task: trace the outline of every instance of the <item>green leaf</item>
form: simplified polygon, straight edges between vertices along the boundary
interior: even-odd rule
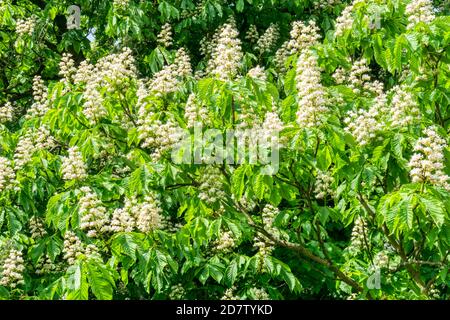
[[[113,294],[114,285],[114,281],[113,277],[110,272],[105,265],[94,260],[90,259],[87,263],[87,269],[89,284],[92,291],[96,298],[100,300],[112,300]]]
[[[244,0],[238,0],[236,4],[236,8],[237,12],[242,12],[244,9]]]

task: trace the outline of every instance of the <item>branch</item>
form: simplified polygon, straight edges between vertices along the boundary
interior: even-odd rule
[[[405,264],[407,270],[411,277],[421,289],[423,292],[426,288],[425,284],[422,280],[418,271],[414,269],[412,265],[408,263],[408,259],[405,252],[400,243],[399,244],[390,233],[385,223],[382,226],[382,232],[387,238],[389,242],[396,250],[401,259]],[[367,203],[362,196],[361,193],[358,193],[358,199],[359,201],[370,216],[375,220],[375,212],[369,207]]]
[[[295,252],[319,264],[324,266],[333,272],[337,277],[357,291],[362,293],[363,288],[355,281],[341,271],[329,261],[315,255],[309,250],[302,245],[277,238],[255,223],[250,215],[238,205],[240,210],[246,217],[249,224],[277,245],[286,248]]]

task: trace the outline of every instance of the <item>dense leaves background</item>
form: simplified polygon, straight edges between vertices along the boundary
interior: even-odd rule
[[[243,298],[304,299],[449,299],[450,191],[429,181],[411,182],[409,163],[417,141],[431,125],[447,143],[450,123],[450,45],[449,1],[434,1],[436,19],[408,28],[407,0],[373,0],[354,3],[351,28],[336,36],[336,20],[348,4],[344,1],[278,1],[274,0],[202,1],[16,1],[0,0],[0,106],[13,103],[14,116],[0,125],[0,155],[14,162],[19,140],[31,131],[46,127],[55,143],[32,153],[29,161],[15,171],[15,187],[0,189],[0,260],[3,270],[12,248],[23,253],[23,284],[0,286],[1,299],[219,299],[225,295]],[[176,62],[176,51],[185,47],[196,75],[181,78],[176,91],[165,95],[149,94],[145,98],[161,121],[173,120],[185,129],[185,104],[193,91],[208,112],[208,120],[213,128],[236,128],[238,116],[250,105],[256,118],[262,121],[274,104],[285,127],[281,134],[287,142],[280,154],[280,169],[274,176],[262,175],[260,165],[216,165],[222,197],[210,204],[199,196],[209,165],[176,165],[167,153],[155,162],[152,147],[143,147],[138,130],[139,79],[150,79],[165,66]],[[356,92],[346,83],[338,84],[332,76],[339,67],[348,70],[364,57],[370,70],[370,79],[382,82],[386,93],[397,85],[407,86],[420,111],[407,126],[384,126],[368,144],[362,145],[345,129],[348,110],[367,110],[378,101],[374,92]],[[331,100],[329,114],[322,125],[306,128],[296,123],[299,108],[297,61],[301,52],[291,54],[280,69],[275,53],[289,37],[293,21],[315,21],[320,30],[321,41],[311,47],[321,69],[321,82]],[[80,200],[87,185],[108,213],[124,206],[125,198],[155,196],[168,227],[149,231],[111,232],[90,238],[80,227]],[[93,63],[110,54],[120,54],[125,47],[132,49],[137,77],[125,77],[103,92],[106,115],[91,123],[83,110],[86,85],[64,82],[59,70],[62,53],[70,53],[77,67],[86,59]],[[209,58],[200,51],[202,38],[209,38],[233,16],[242,42],[243,57],[236,77],[223,81],[205,72]],[[88,168],[86,179],[63,180],[61,167],[70,147],[77,146]],[[280,36],[271,50],[261,53],[245,34],[255,24],[260,36],[273,23],[278,24]],[[94,245],[98,255],[81,254],[70,264],[64,257],[64,235],[72,230],[85,246]],[[45,81],[49,110],[43,114],[29,114],[33,104],[33,78],[38,75]],[[333,176],[330,195],[318,199],[315,193],[319,171]],[[74,3],[81,8],[81,29],[67,29],[67,8]],[[156,38],[166,22],[172,26],[173,44],[165,48]],[[34,17],[36,22],[32,34],[15,31],[19,20]],[[381,289],[367,288],[367,280],[378,266],[381,270]],[[214,250],[226,232],[236,244],[231,250]],[[254,245],[257,234],[275,249],[265,255]],[[29,222],[37,217],[44,223],[45,234],[33,235]],[[261,213],[272,205],[277,215],[270,229]],[[246,73],[257,65],[264,67],[266,80],[252,78]],[[450,175],[448,146],[444,151],[443,172]],[[364,236],[356,250],[351,230]],[[46,258],[53,270],[39,273]]]

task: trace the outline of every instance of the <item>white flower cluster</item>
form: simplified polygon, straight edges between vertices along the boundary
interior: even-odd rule
[[[119,208],[114,211],[112,217],[110,229],[113,232],[130,232],[136,229],[144,233],[146,233],[162,227],[162,211],[160,203],[155,194],[151,193],[145,197],[143,202],[139,202],[136,197],[126,198],[123,208]]]
[[[15,177],[16,177],[10,160],[4,157],[0,157],[0,192],[10,189],[14,187],[16,183]]]
[[[331,173],[319,170],[317,173],[314,193],[316,194],[316,198],[319,199],[323,199],[327,194],[331,197],[335,196],[334,195],[334,191],[331,185],[334,183],[334,179]]]
[[[62,175],[64,180],[68,180],[77,179],[81,180],[87,177],[87,166],[83,160],[82,155],[77,146],[74,146],[68,149],[68,157],[62,157]]]
[[[259,34],[257,29],[255,25],[251,24],[248,29],[245,36],[245,39],[252,43],[256,43],[257,42],[259,38]]]
[[[384,251],[379,251],[374,257],[373,262],[376,268],[384,268],[388,266],[389,262],[389,258],[386,252]]]
[[[407,88],[403,86],[395,86],[392,90],[394,93],[391,103],[391,107],[389,108],[390,114],[391,125],[394,127],[405,127],[411,124],[420,119],[420,112],[417,101],[414,98],[411,92],[407,91]]]
[[[203,201],[209,205],[211,205],[225,198],[225,193],[223,189],[222,174],[219,169],[211,166],[208,166],[204,171],[201,179],[201,183],[199,187],[199,198]]]
[[[306,24],[301,21],[295,21],[292,26],[290,33],[290,40],[287,41],[276,51],[274,61],[277,68],[284,72],[286,71],[285,64],[286,59],[291,55],[301,53],[305,50],[309,50],[311,46],[318,44],[318,41],[321,37],[319,33],[319,29],[316,24],[315,21],[311,20]]]
[[[172,93],[178,90],[179,83],[177,77],[176,71],[173,64],[169,65],[163,66],[163,69],[155,73],[152,78],[149,82],[149,87],[151,92],[156,96],[160,97],[166,94]]]
[[[256,80],[263,81],[265,82],[267,80],[267,76],[263,67],[260,67],[259,65],[249,70],[247,74],[250,78],[252,78]]]
[[[17,285],[24,284],[23,276],[23,272],[25,269],[24,260],[22,256],[22,251],[15,249],[11,249],[8,254],[7,258],[3,262],[1,274],[0,285],[15,288]]]
[[[183,131],[176,122],[170,119],[165,123],[158,119],[154,120],[152,112],[142,111],[144,112],[139,112],[138,127],[139,139],[142,139],[142,148],[152,148],[153,150],[151,155],[154,160],[160,159],[165,152],[170,150],[179,142],[183,135]]]
[[[437,290],[435,283],[432,283],[429,289],[428,290],[428,295],[431,299],[436,300],[442,299],[441,298],[441,294],[439,290],[438,288]]]
[[[418,23],[422,22],[427,24],[432,22],[435,18],[435,15],[433,11],[433,5],[431,0],[414,0],[409,3],[406,7],[405,13],[408,17],[408,22],[407,29],[413,29]]]
[[[351,242],[349,248],[350,251],[354,253],[358,252],[364,245],[364,237],[366,228],[366,224],[364,220],[359,217],[358,216],[354,222],[354,224],[351,235]]]
[[[36,265],[35,272],[37,275],[46,274],[53,272],[56,272],[61,271],[58,265],[52,262],[49,256],[46,254],[46,255],[41,257],[37,263]]]
[[[233,233],[230,231],[226,232],[221,233],[220,238],[215,241],[214,240],[213,246],[214,244],[214,251],[226,253],[231,251],[236,245]]]
[[[367,110],[363,109],[359,109],[355,111],[352,110],[348,112],[347,116],[344,120],[346,127],[343,129],[353,135],[359,145],[363,146],[368,144],[373,139],[376,137],[377,133],[385,128],[385,123],[382,119],[383,115],[388,114],[387,105],[387,98],[385,94],[382,94],[375,98],[375,103]]]
[[[138,207],[138,203],[137,198],[133,197],[131,198],[126,198],[125,200],[124,207],[115,209],[112,215],[110,230],[113,232],[132,232],[135,227],[136,223],[136,219],[135,218],[136,214],[136,210],[134,209]]]
[[[356,94],[361,94],[361,93],[365,96],[370,96],[373,94],[379,95],[383,93],[383,85],[380,81],[376,80],[372,82],[369,74],[371,70],[367,65],[367,60],[364,58],[358,60],[353,63],[350,71],[346,71],[345,69],[341,67],[337,68],[332,76],[337,84],[342,84],[346,83],[353,91]]]
[[[238,37],[238,32],[235,26],[234,19],[224,25],[220,30],[217,41],[217,45],[213,47],[210,60],[208,62],[207,71],[214,76],[215,76],[224,81],[232,79],[237,75],[243,55],[241,47],[241,42]]]
[[[310,20],[307,25],[301,21],[297,21],[293,22],[292,29],[290,32],[290,39],[287,45],[287,50],[288,48],[290,54],[300,53],[304,50],[308,49],[312,46],[316,45],[321,37],[319,33],[320,31],[314,20]]]
[[[270,52],[272,49],[276,44],[280,36],[279,29],[278,25],[277,25],[273,23],[272,22],[265,32],[261,36],[258,40],[255,47],[255,50],[259,51],[260,55],[266,52]]]
[[[270,296],[269,295],[264,288],[259,288],[253,287],[255,288],[250,289],[255,300],[270,300]]]
[[[437,133],[437,128],[433,126],[424,129],[423,133],[427,136],[418,139],[413,149],[415,153],[412,156],[409,163],[409,167],[411,168],[410,175],[413,182],[427,182],[444,188],[450,192],[449,176],[444,173],[445,163],[445,157],[443,152],[447,145],[446,141]]]
[[[223,296],[222,296],[220,300],[241,300],[241,298],[239,296],[235,295],[236,288],[234,286],[231,288],[226,289]]]
[[[43,116],[48,111],[49,107],[49,103],[48,99],[47,88],[44,83],[44,82],[40,76],[35,76],[33,80],[33,96],[34,102],[31,107],[27,112],[26,118],[39,117]]]
[[[160,96],[177,91],[180,83],[179,79],[192,75],[192,68],[189,56],[184,48],[179,48],[181,49],[177,50],[174,63],[164,66],[163,69],[155,73],[152,78],[148,83],[151,92],[156,96]]]
[[[101,92],[106,88],[108,93],[125,90],[129,87],[129,79],[136,79],[136,69],[134,64],[134,60],[131,49],[127,48],[123,48],[121,52],[116,54],[111,54],[102,58],[93,66],[86,62],[82,62],[73,78],[75,83],[87,83],[83,95],[84,100],[83,107],[83,113],[92,125],[107,114],[106,108],[104,106],[104,98]]]
[[[339,5],[341,2],[341,0],[314,0],[313,3],[314,7],[316,10],[321,9],[333,8],[335,6]]]
[[[75,263],[79,256],[85,253],[85,248],[83,244],[77,235],[72,231],[66,231],[64,235],[63,250],[63,259],[66,260],[69,265],[73,265]]]
[[[172,29],[170,25],[171,24],[165,23],[162,27],[162,28],[160,32],[157,37],[157,42],[163,46],[167,48],[171,46],[173,44],[172,33]]]
[[[272,252],[274,249],[273,245],[269,244],[269,242],[265,236],[261,234],[258,233],[256,237],[254,239],[254,246],[259,249],[256,255],[258,259],[257,266],[257,270],[258,268],[259,272],[263,272],[265,268],[265,259],[269,256],[270,256]]]
[[[17,20],[16,25],[16,32],[19,36],[22,35],[27,35],[32,36],[36,25],[36,18],[34,17],[29,17],[31,18]]]
[[[88,82],[94,72],[94,65],[90,64],[88,60],[83,60],[80,64],[76,70],[76,72],[73,77],[75,85],[76,84],[80,84]]]
[[[113,2],[113,6],[116,8],[124,9],[127,8],[130,0],[114,0]]]
[[[138,230],[144,233],[147,233],[161,227],[161,215],[162,211],[161,206],[159,201],[153,193],[152,193],[144,197],[144,202],[141,203],[134,209],[138,212],[136,220],[136,226]]]
[[[205,124],[209,124],[208,111],[206,107],[202,105],[198,98],[196,97],[195,93],[191,93],[188,98],[185,108],[185,117],[188,128],[192,128],[198,123]]]
[[[371,92],[377,94],[381,94],[383,90],[383,84],[377,80],[372,82],[369,74],[367,74],[371,71],[367,64],[367,60],[363,58],[362,59],[355,61],[352,66],[349,75],[347,79],[349,86],[355,94],[360,94],[362,89],[365,90],[364,93],[366,95]]]
[[[274,221],[276,217],[279,213],[280,212],[278,208],[273,206],[270,204],[266,204],[262,211],[262,221],[264,229],[272,235],[278,238],[279,236],[279,232],[276,227],[273,226]]]
[[[70,53],[63,53],[61,60],[59,64],[59,70],[60,68],[59,75],[63,78],[63,82],[68,83],[70,83],[72,78],[78,70],[75,67],[75,63]]]
[[[106,208],[102,204],[96,193],[92,189],[88,187],[83,187],[79,190],[85,194],[79,199],[79,212],[81,216],[80,226],[81,230],[87,231],[87,237],[96,237],[100,234],[109,230],[107,226],[108,222]]]
[[[271,148],[272,147],[281,148],[285,141],[279,137],[279,133],[283,130],[284,126],[283,122],[282,122],[277,113],[272,111],[273,112],[266,112],[264,120],[261,126],[260,132],[259,130],[260,138],[259,146],[263,147],[267,147]]]
[[[0,124],[4,124],[4,123],[12,121],[14,113],[14,109],[12,103],[8,101],[8,102],[5,103],[5,105],[0,107]]]
[[[36,216],[32,216],[29,222],[29,227],[32,239],[36,239],[44,237],[47,233],[44,227],[44,225],[41,219]]]
[[[181,48],[177,50],[175,57],[174,66],[176,71],[176,75],[179,77],[184,77],[191,76],[192,74],[192,68],[189,55],[188,54],[184,48]]]
[[[342,36],[346,30],[347,30],[351,29],[354,21],[352,15],[354,7],[358,4],[364,2],[363,0],[354,0],[351,4],[346,7],[345,8],[341,13],[341,15],[337,17],[336,21],[335,30],[335,35],[338,36]]]
[[[16,147],[14,157],[14,167],[16,171],[24,167],[32,158],[33,154],[37,151],[46,149],[50,149],[54,147],[56,143],[54,139],[51,135],[47,127],[43,126],[40,126],[37,131],[27,131],[19,140]]]
[[[321,83],[321,75],[316,56],[309,51],[301,53],[297,63],[296,85],[299,101],[298,100],[299,109],[297,113],[297,121],[301,127],[311,128],[319,126],[323,123],[323,118],[328,112],[328,108],[326,105],[326,93]]]
[[[199,45],[199,50],[201,54],[202,55],[206,57],[210,57],[214,48],[217,44],[218,37],[220,29],[222,28],[218,28],[211,39],[207,36],[205,36],[200,40]]]

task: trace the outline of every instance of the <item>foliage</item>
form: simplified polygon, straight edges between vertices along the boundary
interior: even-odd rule
[[[448,140],[450,129],[450,22],[448,1],[434,1],[434,20],[410,25],[410,0],[383,0],[353,1],[349,25],[336,27],[349,4],[344,1],[279,0],[231,0],[81,1],[81,28],[67,29],[69,1],[0,0],[0,287],[1,299],[218,299],[232,296],[247,299],[449,299],[450,195],[446,178],[450,173]],[[174,128],[189,128],[187,110],[194,96],[205,126],[223,131],[244,125],[263,124],[271,112],[277,114],[282,122],[279,170],[273,175],[264,174],[264,166],[256,164],[183,164],[172,160],[168,146],[174,138]],[[435,157],[418,174],[411,159],[431,130],[422,157]],[[263,51],[258,40],[273,23],[278,33]],[[225,24],[239,31],[237,50],[220,27]],[[290,33],[295,21],[304,21],[299,30],[304,39],[297,43]],[[194,72],[183,68],[181,48],[185,48]],[[369,286],[375,270],[380,269],[381,288]],[[20,261],[12,249],[22,252],[24,271],[16,268]],[[314,31],[304,31],[315,22],[320,38],[314,39]],[[172,35],[159,34],[166,23],[170,24]],[[20,271],[16,278],[7,276],[8,267]],[[114,217],[128,217],[126,222],[112,224]],[[87,60],[97,70],[83,72]],[[258,35],[245,37],[254,24]],[[317,121],[308,126],[303,121],[312,117]],[[313,108],[323,98],[320,113]],[[225,46],[213,51],[217,41]],[[219,74],[222,69],[230,68],[228,74]],[[289,39],[299,46],[289,48]],[[320,89],[320,97],[311,98]]]

